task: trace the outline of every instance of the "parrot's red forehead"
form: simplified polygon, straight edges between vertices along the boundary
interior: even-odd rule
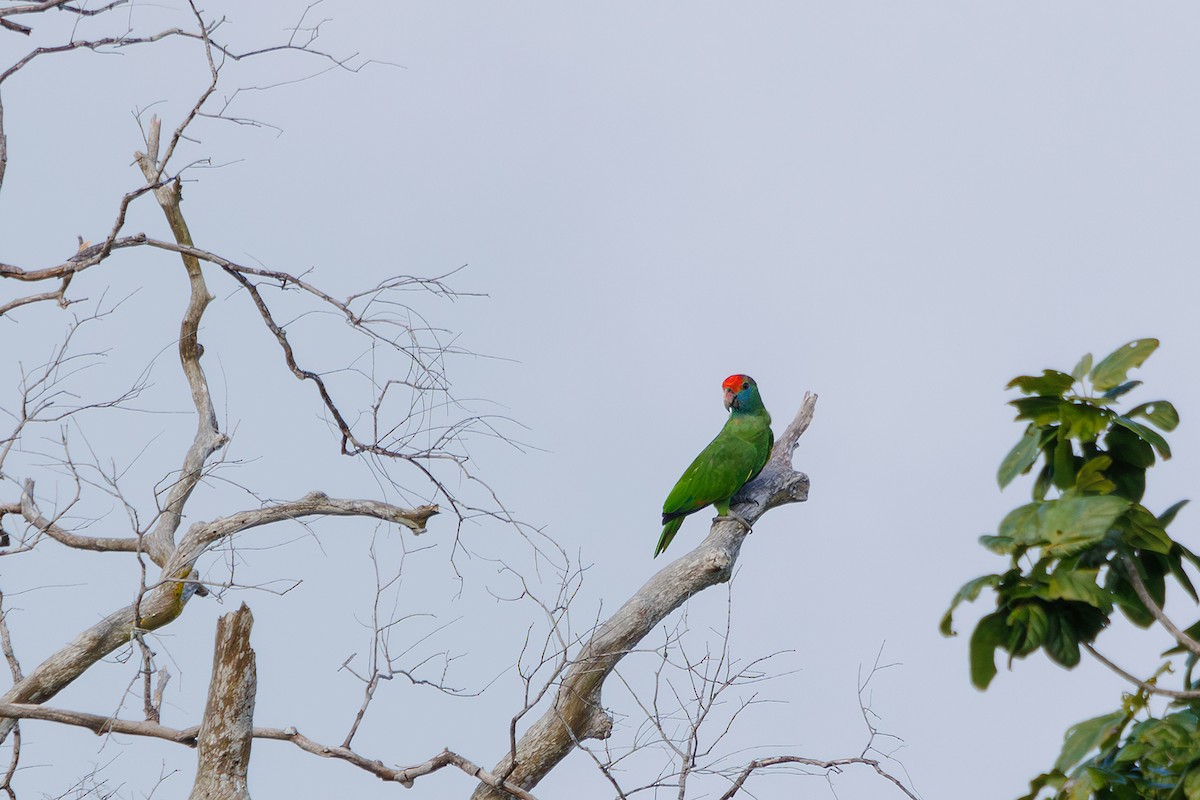
[[[749,377],[742,374],[735,374],[730,376],[723,382],[722,387],[736,392],[740,391],[744,382],[750,381]]]

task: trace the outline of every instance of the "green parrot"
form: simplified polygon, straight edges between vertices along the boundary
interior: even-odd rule
[[[757,476],[766,464],[773,445],[770,416],[763,404],[755,381],[747,375],[735,374],[723,381],[724,403],[730,415],[720,433],[695,459],[675,485],[664,503],[662,518],[664,527],[655,551],[655,558],[666,549],[679,529],[685,517],[711,504],[715,505],[719,515],[728,517],[730,500],[745,483]]]

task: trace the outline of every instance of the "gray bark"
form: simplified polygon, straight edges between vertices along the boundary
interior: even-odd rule
[[[253,732],[253,716],[256,687],[256,657],[248,641],[254,618],[244,602],[237,611],[223,616],[218,621],[212,674],[206,707],[198,738],[198,769],[190,800],[249,800],[247,777]]]

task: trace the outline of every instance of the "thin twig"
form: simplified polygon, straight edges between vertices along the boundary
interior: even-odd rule
[[[754,771],[765,768],[782,764],[798,764],[839,773],[843,767],[854,765],[863,765],[871,767],[875,772],[892,783],[906,796],[912,800],[920,800],[917,796],[905,786],[903,782],[886,771],[878,760],[860,757],[856,757],[827,760],[821,760],[796,756],[777,756],[750,761],[729,789],[719,800],[730,800],[741,790],[746,781]]]
[[[347,748],[321,744],[306,737],[293,727],[281,728],[254,727],[253,738],[289,742],[307,752],[323,757],[343,760],[386,781],[393,781],[410,788],[415,780],[449,766],[455,766],[472,777],[524,800],[537,800],[530,793],[513,784],[504,783],[466,758],[447,749],[422,763],[404,768],[389,768],[380,761],[369,759]],[[156,738],[196,748],[200,725],[181,729],[170,728],[154,722],[122,720],[106,716],[38,705],[0,703],[0,716],[5,718],[42,720],[86,728],[99,735],[114,733]]]
[[[1140,679],[1120,667],[1099,652],[1089,643],[1083,641],[1082,646],[1093,656],[1112,671],[1147,692],[1152,694],[1179,699],[1193,699],[1200,698],[1200,691],[1186,691],[1166,689],[1158,686],[1154,683]]]
[[[1123,558],[1121,562],[1125,573],[1140,600],[1156,619],[1176,640],[1179,644],[1196,655],[1200,655],[1200,643],[1189,636],[1170,620],[1150,594],[1141,577],[1135,565],[1128,559]]]

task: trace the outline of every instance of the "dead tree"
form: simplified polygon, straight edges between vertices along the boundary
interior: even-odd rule
[[[152,737],[197,749],[198,767],[192,798],[244,797],[253,738],[288,742],[307,754],[339,760],[386,781],[410,788],[421,777],[451,766],[479,782],[474,797],[533,797],[531,790],[571,752],[610,735],[614,724],[602,704],[602,690],[619,664],[691,596],[730,579],[749,528],[737,521],[717,521],[700,546],[663,568],[606,620],[577,635],[568,631],[568,616],[583,573],[551,542],[513,518],[485,486],[480,504],[451,488],[445,472],[477,482],[461,444],[475,429],[494,433],[491,421],[466,409],[452,420],[433,423],[429,409],[458,408],[443,371],[454,348],[429,335],[399,294],[408,290],[453,296],[444,280],[397,275],[361,292],[340,298],[306,273],[253,266],[206,248],[185,217],[182,186],[197,162],[180,162],[199,120],[233,119],[216,92],[230,64],[288,51],[346,70],[356,66],[316,48],[321,25],[302,18],[281,43],[241,52],[220,39],[223,22],[189,3],[179,8],[178,26],[131,31],[118,14],[125,0],[90,8],[66,0],[0,1],[0,38],[31,42],[27,51],[0,71],[0,191],[11,149],[20,156],[20,141],[5,133],[4,90],[32,64],[70,52],[137,52],[167,42],[187,44],[209,77],[171,126],[145,119],[134,185],[112,197],[112,222],[47,266],[0,262],[0,322],[35,313],[64,314],[64,339],[38,367],[22,368],[8,432],[0,432],[0,557],[14,560],[54,546],[136,560],[141,577],[122,602],[81,632],[63,631],[60,649],[27,670],[20,664],[0,593],[0,645],[13,680],[0,699],[0,741],[12,752],[0,788],[15,800],[14,780],[21,757],[20,720],[84,727],[97,733]],[[497,720],[497,747],[509,752],[490,772],[440,742],[400,767],[393,763],[408,754],[366,755],[355,749],[354,737],[381,681],[400,676],[450,692],[449,687],[405,671],[387,649],[397,617],[372,612],[375,650],[360,678],[365,692],[350,730],[340,744],[315,742],[292,727],[254,727],[256,675],[269,673],[248,645],[252,618],[245,604],[219,624],[207,705],[199,722],[183,729],[163,725],[160,716],[168,674],[158,667],[147,637],[181,618],[193,602],[232,586],[204,579],[202,559],[213,550],[250,539],[259,528],[330,517],[371,520],[398,536],[420,535],[439,512],[439,535],[457,536],[466,520],[484,517],[509,527],[528,543],[536,564],[553,563],[561,582],[554,600],[541,601],[535,579],[506,564],[545,619],[541,652],[527,642],[514,661],[526,692],[511,720]],[[146,390],[141,378],[116,396],[77,398],[70,383],[86,326],[116,310],[100,303],[81,316],[81,286],[101,286],[124,255],[150,252],[186,294],[173,347],[196,428],[159,486],[153,488],[154,510],[144,514],[122,490],[118,476],[100,469],[85,477],[63,424],[84,416],[127,407]],[[320,410],[342,455],[371,460],[379,482],[360,497],[332,497],[319,487],[299,487],[292,500],[270,500],[200,516],[193,500],[198,488],[209,485],[231,438],[220,422],[205,364],[205,312],[225,301],[242,303],[296,381],[296,395]],[[338,383],[346,363],[325,372],[313,366],[279,307],[296,295],[347,325],[375,357],[392,359],[388,370],[358,371],[373,398],[364,404]],[[125,648],[139,652],[144,720],[58,708],[53,700],[105,658]],[[761,474],[735,497],[734,510],[751,525],[775,507],[807,499],[809,478],[792,467],[793,451],[814,414],[816,396],[808,395]],[[829,760],[790,755],[755,759],[726,777],[731,798],[757,770],[791,763],[829,772],[855,763],[871,767],[914,796],[865,752],[857,757]],[[74,511],[87,495],[98,491],[129,512],[129,536],[94,535]],[[60,429],[49,475],[22,457],[35,430]],[[154,202],[170,235],[128,230],[130,210]],[[376,572],[377,597],[396,579]],[[392,503],[380,487],[421,502]],[[595,761],[621,797],[624,793],[603,761]],[[518,736],[527,715],[541,715]],[[687,766],[677,783],[684,797]],[[48,493],[41,480],[58,480]]]

